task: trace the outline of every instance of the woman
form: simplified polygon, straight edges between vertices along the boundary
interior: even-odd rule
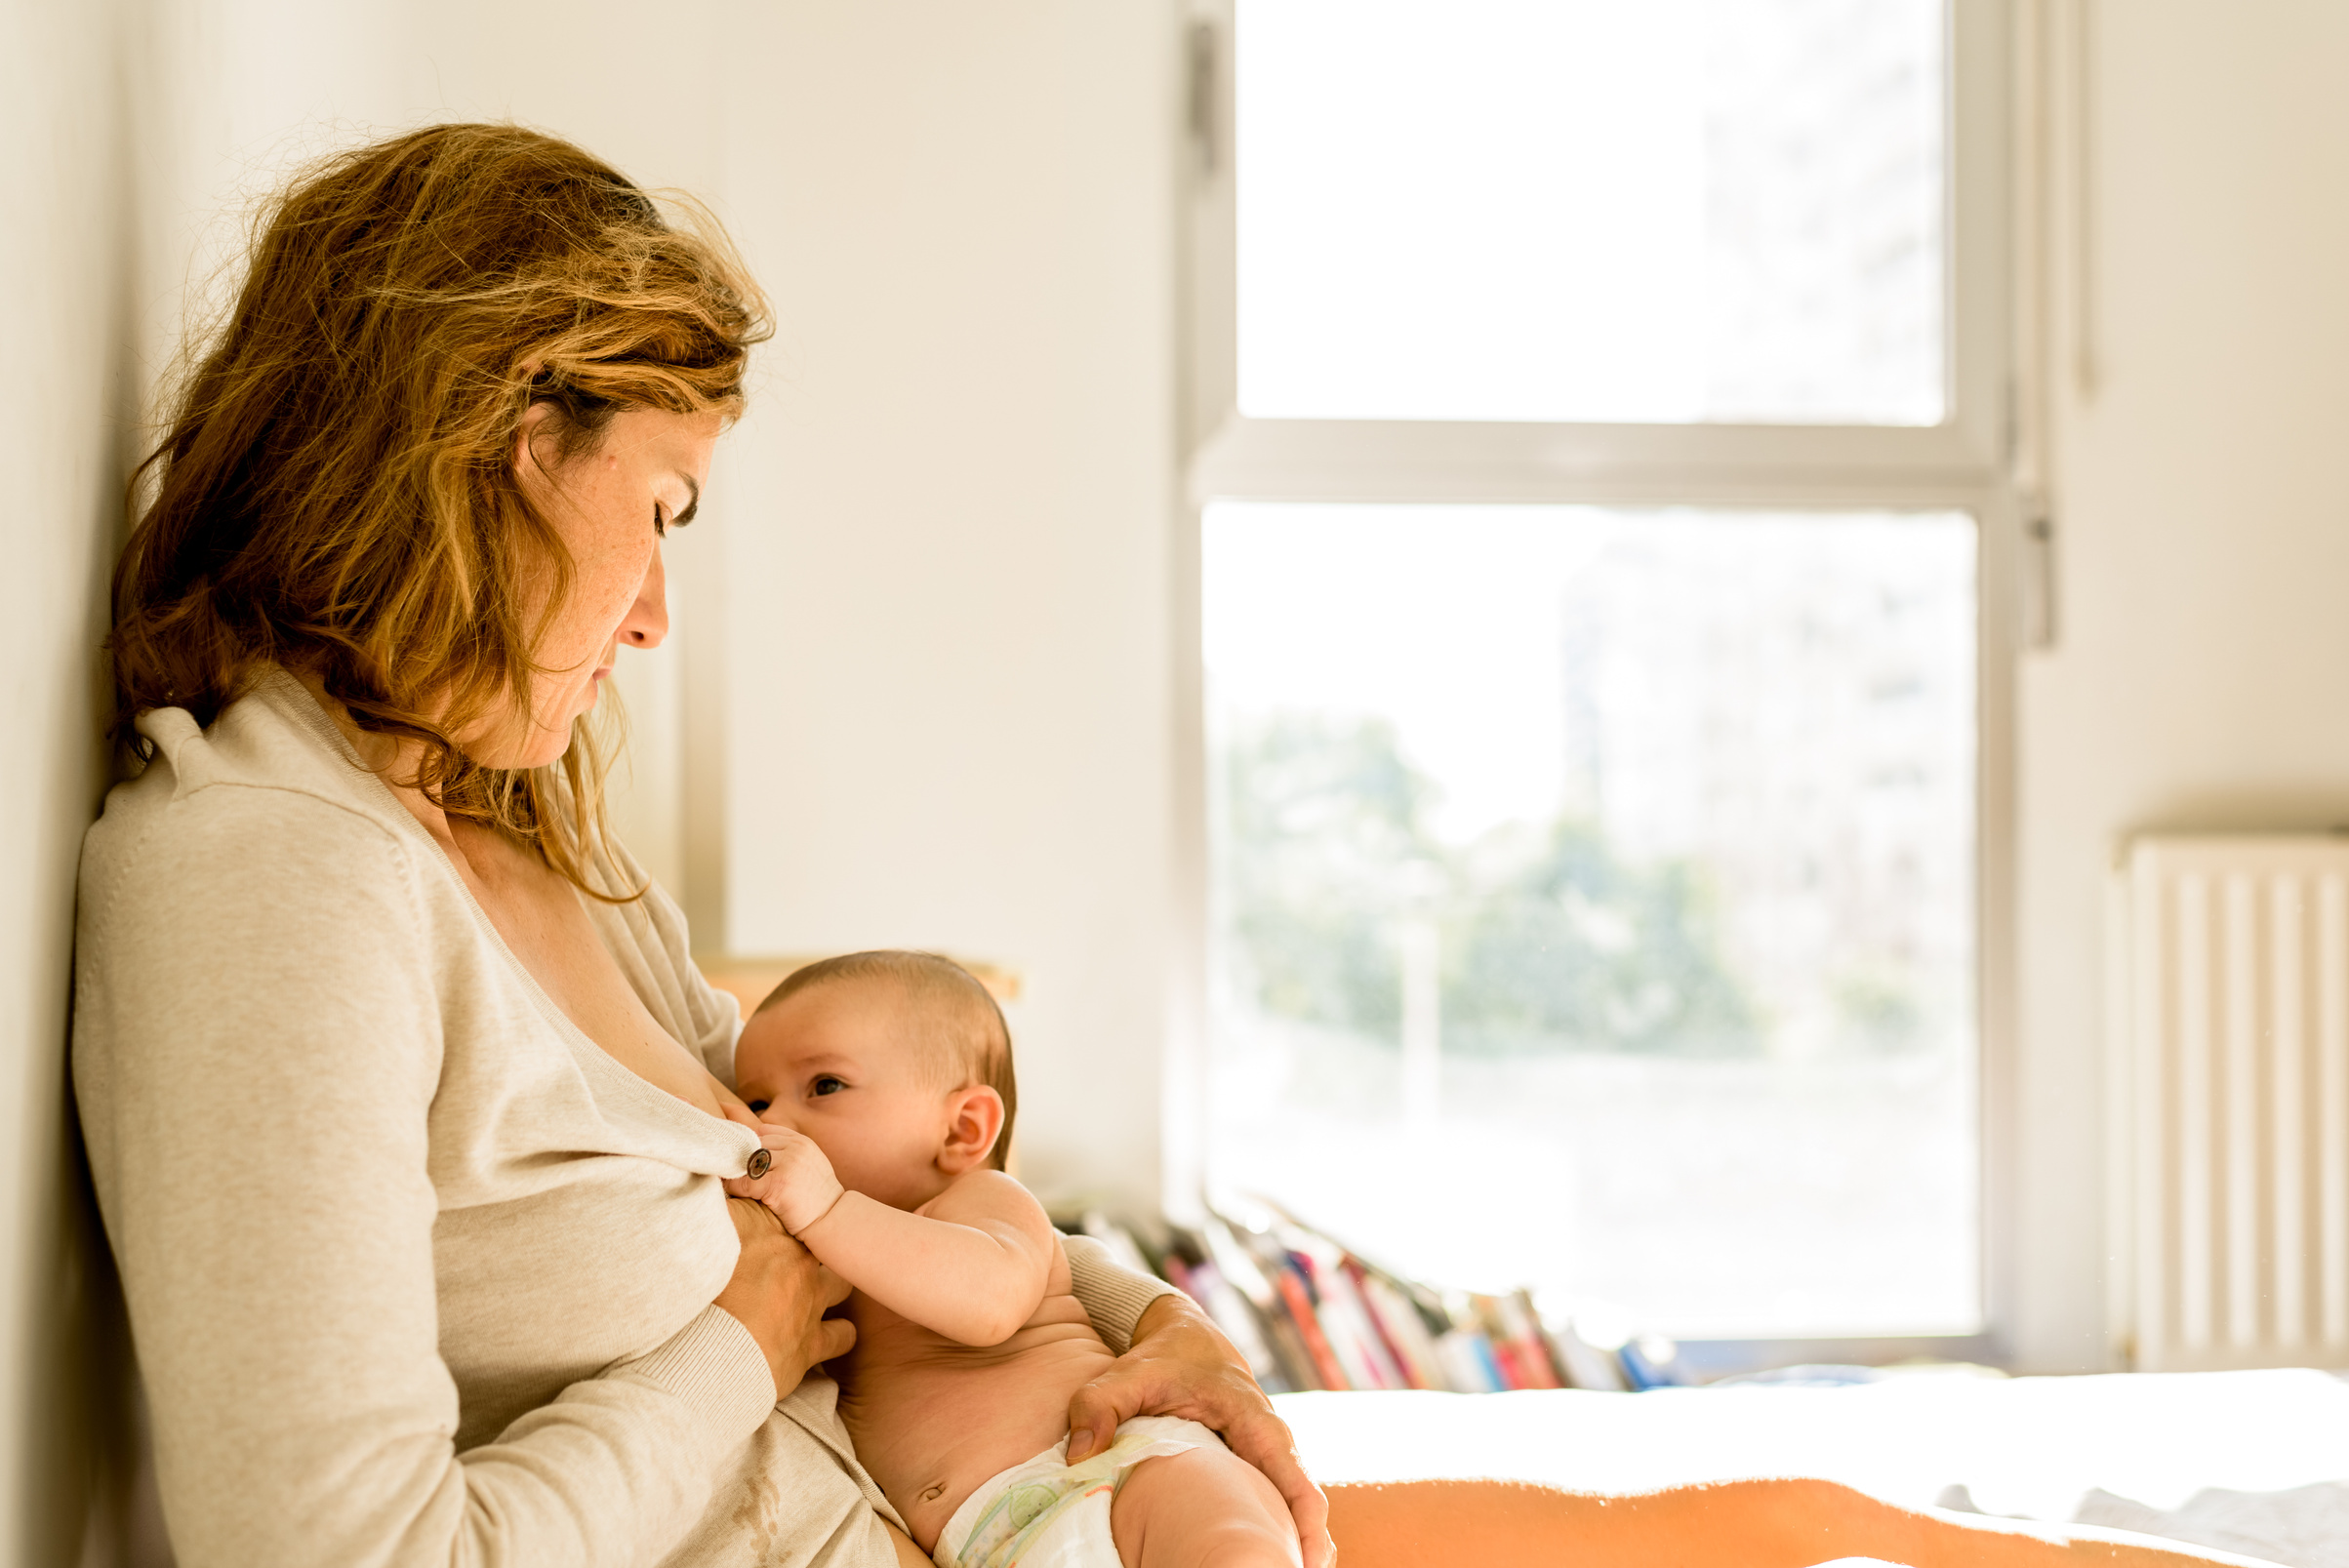
[[[346,154],[297,184],[264,224],[236,308],[184,387],[116,578],[112,656],[120,738],[143,763],[88,835],[81,875],[74,1070],[91,1159],[151,1400],[166,1520],[181,1563],[919,1564],[920,1557],[853,1456],[819,1365],[852,1333],[822,1313],[845,1292],[756,1205],[721,1194],[758,1144],[728,1085],[739,1016],[695,971],[678,911],[600,831],[600,764],[586,720],[620,647],[652,648],[666,632],[660,539],[691,517],[763,321],[758,294],[716,233],[673,230],[627,180],[565,143],[512,128],[445,125]],[[1799,1564],[1866,1552],[1916,1562],[2052,1562],[2069,1554],[1896,1511],[1824,1484],[1783,1481],[1605,1500],[1474,1482],[1338,1489],[1333,1514],[1352,1568],[1446,1561]],[[1184,1414],[1216,1427],[1283,1490],[1314,1568],[1329,1561],[1328,1512],[1245,1367],[1188,1301],[1071,1241],[1079,1298],[1121,1359],[1071,1405],[1075,1458],[1135,1413]]]
[[[920,1563],[853,1457],[816,1364],[843,1350],[851,1331],[822,1314],[846,1293],[756,1205],[721,1194],[757,1144],[728,1087],[738,1012],[695,972],[678,911],[600,831],[598,756],[585,723],[620,645],[650,649],[666,631],[660,538],[690,519],[763,320],[759,296],[718,236],[671,229],[628,181],[566,143],[513,128],[448,125],[346,154],[300,181],[269,215],[233,314],[185,385],[116,580],[112,655],[121,737],[144,762],[89,834],[82,870],[75,1073],[93,1166],[150,1394],[167,1521],[181,1563]],[[1318,1543],[1321,1506],[1246,1370],[1184,1300],[1073,1243],[1079,1297],[1122,1360],[1075,1404],[1080,1431],[1145,1409],[1198,1415],[1273,1473]]]

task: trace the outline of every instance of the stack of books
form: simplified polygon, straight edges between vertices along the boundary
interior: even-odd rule
[[[1327,1389],[1432,1389],[1470,1393],[1572,1387],[1617,1390],[1652,1386],[1646,1362],[1586,1343],[1568,1321],[1546,1323],[1525,1290],[1496,1296],[1437,1289],[1379,1267],[1289,1216],[1265,1211],[1242,1221],[1212,1213],[1197,1227],[1168,1226],[1151,1239],[1098,1211],[1087,1211],[1063,1228],[1095,1236],[1130,1266],[1158,1275],[1193,1297],[1249,1360],[1259,1383],[1271,1392]]]

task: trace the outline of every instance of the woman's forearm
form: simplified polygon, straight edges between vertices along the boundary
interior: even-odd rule
[[[1071,1270],[1072,1291],[1110,1348],[1121,1356],[1130,1347],[1143,1317],[1157,1301],[1182,1295],[1174,1287],[1152,1275],[1137,1271],[1117,1262],[1107,1246],[1091,1236],[1069,1234],[1062,1237],[1062,1247]]]
[[[992,1222],[954,1223],[898,1210],[856,1191],[844,1191],[828,1213],[798,1231],[799,1238],[818,1258],[855,1287],[909,1319],[964,1345],[991,1346],[1007,1339],[1033,1315],[1045,1290],[1045,1272],[1033,1251],[1011,1225]]]

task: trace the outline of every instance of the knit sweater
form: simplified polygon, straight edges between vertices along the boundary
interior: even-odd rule
[[[150,1403],[166,1522],[182,1568],[409,1565],[892,1564],[883,1500],[855,1460],[821,1373],[779,1403],[757,1343],[713,1302],[739,1251],[719,1183],[742,1172],[755,1136],[656,1089],[602,1051],[555,1008],[503,943],[441,851],[294,679],[272,671],[205,731],[176,707],[141,717],[153,758],[111,795],[84,844],[78,915],[74,1078],[100,1203],[122,1275]],[[681,914],[658,888],[632,904],[582,903],[650,1014],[729,1084],[740,1011],[694,969]],[[1116,1348],[1161,1288],[1072,1240],[1079,1299]],[[634,888],[639,868],[616,851],[591,867],[608,890]]]

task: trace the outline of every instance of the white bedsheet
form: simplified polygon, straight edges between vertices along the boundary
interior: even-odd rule
[[[1962,1485],[1982,1512],[2069,1521],[2092,1491],[2130,1501],[2149,1511],[2089,1513],[2090,1521],[2196,1539],[2190,1524],[2163,1530],[2155,1510],[2181,1510],[2207,1488],[2266,1495],[2349,1479],[2349,1384],[2323,1372],[2288,1370],[2247,1373],[1990,1380],[1938,1374],[1838,1388],[1754,1386],[1615,1394],[1575,1391],[1474,1395],[1417,1392],[1290,1394],[1276,1399],[1313,1474],[1324,1482],[1483,1476],[1533,1481],[1588,1492],[1631,1492],[1691,1482],[1767,1475],[1831,1478],[1904,1507],[1931,1507]],[[2204,1544],[2272,1557],[2297,1568],[2349,1568],[2349,1541],[2332,1544],[2334,1521],[2349,1527],[2349,1488],[2324,1487],[2289,1499],[2204,1500],[2195,1508],[2230,1534]]]

